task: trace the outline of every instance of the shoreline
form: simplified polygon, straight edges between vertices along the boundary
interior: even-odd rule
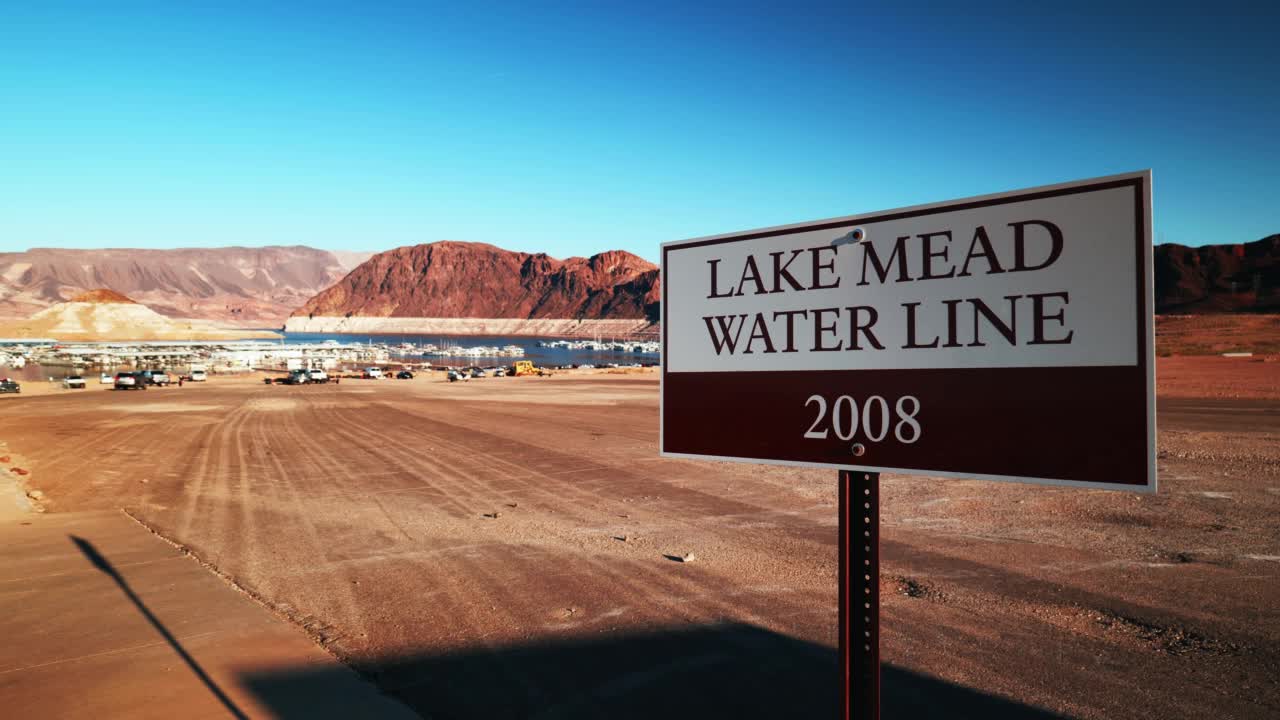
[[[599,336],[615,338],[656,338],[660,335],[659,326],[644,319],[625,319],[603,320],[535,318],[436,318],[414,317],[346,317],[324,316],[305,317],[295,316],[286,321],[282,331],[288,333],[373,335],[398,335],[403,334],[457,336],[504,336],[566,338],[589,338]]]

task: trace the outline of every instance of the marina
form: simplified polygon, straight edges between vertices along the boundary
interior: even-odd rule
[[[348,366],[395,363],[419,367],[437,366],[454,367],[507,365],[513,359],[530,359],[541,365],[561,367],[657,364],[660,344],[652,342],[540,340],[532,338],[476,337],[432,338],[421,336],[361,336],[357,337],[291,333],[281,340],[89,342],[60,343],[55,339],[22,340],[0,338],[0,374],[28,380],[122,369],[164,369],[184,373],[195,367],[206,368],[210,374],[244,373],[256,369],[316,368],[329,370]]]
[[[350,335],[307,333],[287,333],[284,343],[334,343],[360,345],[376,348],[382,346],[392,361],[427,362],[449,366],[465,366],[479,364],[501,364],[513,359],[529,359],[540,365],[559,366],[625,364],[656,364],[660,357],[660,343],[644,341],[569,340],[533,337],[488,335],[454,336],[402,335]]]
[[[594,352],[613,352],[637,354],[659,354],[661,347],[661,343],[656,341],[637,341],[565,340],[542,340],[538,342],[539,347],[550,348],[559,348],[571,350],[586,350]]]

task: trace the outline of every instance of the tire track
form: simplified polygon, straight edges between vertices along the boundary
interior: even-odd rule
[[[138,426],[124,436],[113,433],[98,433],[98,439],[85,444],[69,441],[61,444],[66,450],[56,453],[51,457],[32,456],[38,469],[56,482],[74,481],[82,478],[86,470],[102,464],[104,456],[119,454],[119,448],[134,448],[139,438],[155,432],[153,425]],[[70,467],[62,467],[63,461],[70,461]],[[73,491],[81,489],[72,486]]]
[[[298,533],[299,539],[305,543],[303,562],[327,557],[326,544],[311,518],[312,514],[308,499],[293,479],[295,475],[287,469],[275,453],[267,455],[268,463],[274,471],[275,476],[282,481],[280,486],[285,496],[280,498],[282,502],[287,502],[291,512],[287,513]],[[330,583],[335,592],[322,594],[320,602],[332,598],[338,605],[329,616],[338,615],[345,624],[362,633],[367,633],[366,616],[349,585],[338,583]],[[278,429],[294,446],[299,438],[306,439],[306,433],[301,429],[292,413],[288,413]],[[313,477],[319,473],[306,472],[318,468],[314,461],[308,460],[300,475],[304,477]],[[328,622],[332,626],[338,623]]]
[[[470,495],[492,505],[494,494],[511,494],[510,487],[495,488],[494,483],[483,479],[483,475],[493,475],[482,460],[510,471],[504,477],[503,483],[513,483],[527,496],[531,494],[542,496],[555,510],[576,515],[576,519],[586,522],[588,517],[574,512],[583,504],[608,500],[598,493],[583,491],[580,484],[566,482],[535,468],[506,459],[500,456],[416,427],[413,431],[427,442],[450,451],[462,462],[470,466],[466,471],[460,466],[449,463],[438,457],[434,460],[451,474],[456,474],[483,485],[489,494],[480,499],[474,490],[469,490]],[[420,452],[393,438],[391,443],[399,446],[402,451],[413,456]],[[481,433],[482,440],[494,439],[513,444],[519,443]],[[521,445],[550,457],[554,456],[533,446]],[[392,407],[383,406],[393,412],[407,414]],[[598,471],[607,472],[609,468],[601,467]],[[432,424],[441,425],[439,421],[431,420]],[[549,480],[556,488],[547,487]]]
[[[646,582],[639,582],[624,575],[604,571],[606,567],[600,560],[584,552],[583,559],[598,572],[611,578],[610,588],[631,596],[632,602],[643,607],[657,605],[675,613],[677,606],[668,600],[661,600],[646,586],[663,587],[668,595],[676,597],[696,597],[702,599],[697,603],[700,613],[727,617],[742,617],[744,608],[738,603],[714,601],[709,604],[706,599],[711,597],[706,580],[668,578],[666,574],[645,571]],[[496,574],[503,568],[490,569],[489,563],[464,563],[456,556],[449,559],[461,565],[457,570],[472,578],[482,576],[489,579],[492,585],[500,588],[510,581],[499,580]],[[515,467],[528,476],[549,480],[549,475],[506,460],[495,460],[492,453],[479,453],[492,462]],[[435,446],[444,446],[461,455],[458,444],[415,427],[416,434],[429,440]],[[393,439],[387,441],[398,446],[402,463],[406,453],[416,461],[419,457],[420,449],[412,449],[403,441]],[[765,624],[764,615],[749,610],[749,620],[758,624]],[[538,604],[535,597],[526,593],[521,595],[522,605]],[[526,622],[537,620],[526,616],[518,617],[511,613],[504,613],[508,619]],[[337,412],[332,420],[335,426],[342,427],[346,422]],[[585,579],[580,574],[572,580],[572,585],[582,585]],[[569,502],[559,493],[549,491],[560,503]],[[555,600],[543,597],[541,604],[550,605]],[[605,500],[599,494],[590,494],[593,500]],[[808,614],[794,609],[787,615]],[[774,598],[769,601],[776,606],[779,602]],[[761,513],[739,513],[743,516]],[[777,517],[773,511],[767,511],[769,515]]]
[[[197,505],[202,498],[204,481],[208,475],[216,441],[221,437],[220,425],[210,427],[197,438],[193,456],[188,463],[182,484],[183,507],[178,513],[176,526],[177,536],[180,540],[189,536]]]
[[[796,526],[799,516],[740,502],[736,512],[728,512],[725,498],[712,498],[699,491],[655,480],[649,474],[639,474],[623,468],[603,466],[597,470],[609,479],[569,482],[554,473],[548,473],[416,427],[416,432],[433,444],[450,450],[466,462],[477,462],[480,457],[490,465],[509,469],[508,477],[516,478],[521,489],[546,498],[548,507],[585,524],[594,524],[599,514],[631,513],[638,509],[633,505],[619,503],[618,498],[629,488],[653,492],[655,483],[661,484],[663,495],[693,495],[674,501],[683,503],[689,512],[675,513],[667,512],[664,521],[668,529],[689,532],[705,529],[708,518],[717,519],[722,516],[751,517],[779,525],[774,531],[786,532],[799,540],[822,544],[833,531],[831,527],[809,522]],[[564,465],[566,460],[575,461],[577,457],[530,445],[521,445],[533,457],[545,457],[549,465]],[[461,429],[464,434],[475,436],[482,445],[494,436]],[[506,487],[500,490],[485,482],[491,494],[511,493]],[[583,508],[594,508],[595,516],[577,512]],[[437,426],[458,428],[439,421],[430,421]],[[466,473],[482,483],[477,473]],[[771,536],[766,546],[777,541]],[[408,414],[391,407],[392,412]],[[788,522],[776,523],[784,517]],[[717,512],[708,512],[713,506]]]
[[[335,433],[374,461],[369,466],[383,465],[401,470],[420,487],[431,489],[441,501],[453,508],[452,516],[460,518],[476,517],[477,509],[492,503],[492,499],[470,505],[465,504],[460,498],[478,500],[479,496],[464,480],[479,481],[475,477],[448,464],[437,455],[431,455],[417,448],[411,448],[397,441],[378,437],[379,444],[371,443],[368,436],[349,429],[353,420],[336,411],[329,413],[330,421],[328,425]],[[452,473],[463,477],[458,481],[451,482],[447,479]]]

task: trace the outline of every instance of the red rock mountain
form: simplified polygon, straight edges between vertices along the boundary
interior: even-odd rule
[[[1160,245],[1155,248],[1154,267],[1156,312],[1166,314],[1190,314],[1240,311],[1251,312],[1280,312],[1280,233],[1246,244],[1189,247],[1175,244]]]
[[[398,248],[373,256],[332,287],[315,296],[293,315],[337,317],[350,316],[455,318],[656,319],[659,302],[657,266],[624,251],[608,251],[588,258],[574,257],[562,261],[545,255],[508,251],[488,244],[445,241]]]
[[[21,318],[92,289],[105,288],[131,297],[166,316],[203,319],[225,324],[255,327],[276,327],[283,323],[289,312],[345,275],[348,262],[363,260],[368,254],[339,257],[330,252],[301,246],[285,247],[152,250],[128,249],[33,249],[23,252],[0,253],[0,317]]]
[[[120,304],[137,304],[135,301],[122,294],[112,290],[100,288],[82,293],[70,299],[70,302],[79,303]]]

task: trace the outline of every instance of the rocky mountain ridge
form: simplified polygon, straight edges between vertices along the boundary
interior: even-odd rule
[[[510,251],[486,244],[445,241],[402,247],[375,255],[333,286],[314,297],[293,314],[295,318],[336,317],[627,320],[655,322],[658,317],[658,267],[641,258],[621,250],[561,260],[545,255]]]
[[[1154,256],[1155,293],[1156,312],[1162,314],[1202,314],[1226,312],[1280,312],[1280,233],[1250,243],[1214,245],[1191,247],[1174,244],[1156,245]]]
[[[42,248],[0,254],[0,317],[21,318],[97,287],[121,293],[169,317],[202,319],[242,327],[279,327],[288,317],[289,329],[328,332],[451,332],[466,332],[467,319],[504,320],[483,325],[489,331],[609,333],[651,328],[661,315],[658,267],[632,254],[618,250],[560,260],[545,254],[507,251],[488,244],[444,241],[398,248],[380,254],[330,252],[301,246],[285,247],[154,250],[75,250]],[[1280,234],[1247,243],[1190,247],[1173,244],[1156,245],[1154,256],[1156,311],[1161,314],[1201,314],[1227,312],[1280,312]]]
[[[360,327],[365,331],[407,331],[407,318],[606,321],[641,320],[656,324],[660,316],[659,272],[656,266],[624,251],[610,251],[589,257],[558,260],[547,255],[507,251],[491,245],[446,241],[399,248],[375,255],[335,285],[318,294],[293,314],[289,328],[306,326],[313,331],[342,331],[331,319],[345,318],[343,326]],[[1164,243],[1154,249],[1155,302],[1157,313],[1280,312],[1280,234],[1249,243],[1195,247]]]
[[[222,324],[255,327],[279,327],[291,310],[343,277],[352,264],[362,262],[369,253],[338,254],[303,246],[271,246],[257,248],[235,247],[162,250],[142,249],[70,249],[34,248],[26,251],[0,253],[0,317],[22,318],[91,289],[105,288],[128,296],[168,317],[208,319]]]

